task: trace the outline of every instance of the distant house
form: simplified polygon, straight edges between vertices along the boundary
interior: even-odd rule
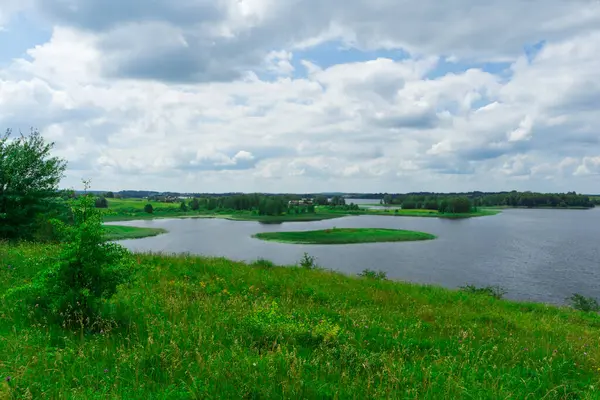
[[[288,206],[306,206],[313,205],[313,199],[302,198],[301,200],[292,200],[288,202]]]

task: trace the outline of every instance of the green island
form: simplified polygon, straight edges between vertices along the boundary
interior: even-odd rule
[[[104,225],[104,235],[106,240],[114,241],[116,240],[135,239],[155,236],[168,232],[164,229],[158,228],[146,228],[125,226],[111,225]]]
[[[0,351],[2,355],[0,393],[3,398],[41,397],[85,399],[104,398],[202,398],[218,395],[223,398],[415,398],[423,399],[462,398],[595,398],[599,382],[600,352],[597,346],[600,329],[600,315],[546,305],[499,300],[489,296],[429,286],[348,276],[323,270],[294,267],[276,267],[262,259],[250,265],[221,258],[131,254],[136,271],[130,284],[122,286],[113,297],[101,303],[101,316],[90,327],[66,329],[49,321],[32,324],[16,305],[19,300],[0,297]],[[0,293],[4,293],[17,283],[27,282],[53,263],[61,249],[50,244],[0,244]]]
[[[418,241],[435,239],[436,237],[430,234],[415,231],[375,228],[334,228],[325,230],[303,231],[255,233],[254,237],[262,240],[286,243],[303,244],[351,244],[358,243],[391,242]]]

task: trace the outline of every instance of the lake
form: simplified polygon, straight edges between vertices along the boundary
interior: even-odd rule
[[[589,296],[600,296],[600,209],[576,210],[506,209],[500,215],[459,220],[450,220],[431,218],[372,216],[354,216],[322,221],[285,223],[276,225],[218,219],[166,219],[120,222],[113,224],[134,226],[165,228],[170,232],[160,236],[119,242],[130,250],[174,253],[187,252],[200,255],[221,256],[236,260],[252,261],[262,257],[282,265],[296,264],[305,252],[316,257],[321,266],[349,274],[356,274],[367,268],[385,271],[390,278],[419,283],[434,284],[452,288],[467,284],[483,285],[499,285],[508,290],[507,298],[562,304],[565,298],[576,292]],[[376,227],[424,231],[438,236],[437,240],[420,242],[355,244],[351,245],[294,245],[260,241],[250,236],[259,232],[324,229],[333,227],[344,228]]]

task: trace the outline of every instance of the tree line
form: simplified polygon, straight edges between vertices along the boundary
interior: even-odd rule
[[[404,208],[411,209],[411,208],[440,209],[444,201],[448,204],[463,203],[470,202],[472,207],[491,206],[525,207],[530,208],[548,207],[553,208],[565,208],[572,207],[591,208],[598,204],[597,198],[592,198],[587,195],[577,194],[576,192],[560,193],[550,193],[522,192],[512,191],[508,192],[485,193],[483,192],[471,192],[459,195],[452,193],[419,193],[397,194],[383,194],[380,198],[381,204],[390,205],[400,205]],[[463,204],[460,208],[464,208]]]
[[[251,194],[238,194],[230,196],[197,197],[187,200],[181,200],[181,211],[191,210],[196,211],[202,210],[211,211],[225,210],[244,211],[254,212],[258,215],[272,215],[313,213],[316,211],[315,206],[321,206],[344,210],[359,210],[359,205],[352,203],[347,205],[344,198],[340,196],[334,196],[332,199],[325,196],[317,196],[313,198],[304,198],[308,202],[302,203],[302,198],[298,195],[291,194],[273,195],[268,195],[257,193]]]

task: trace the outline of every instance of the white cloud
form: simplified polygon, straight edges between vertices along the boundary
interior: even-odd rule
[[[516,129],[512,131],[508,134],[508,140],[511,142],[527,140],[531,139],[533,124],[533,119],[530,115],[526,115],[521,121]]]
[[[574,175],[600,175],[600,155],[595,157],[584,157],[581,163],[575,171]]]
[[[293,55],[292,53],[284,50],[279,51],[273,51],[268,54],[266,58],[267,69],[270,71],[280,75],[289,75],[294,72],[294,68],[291,62]]]
[[[562,1],[506,1],[480,5],[464,0],[450,6],[445,3],[421,2],[419,6],[390,0],[337,2],[246,0],[239,2],[185,1],[175,9],[172,2],[155,1],[156,9],[145,9],[136,1],[128,5],[131,15],[100,7],[100,2],[88,1],[71,10],[52,0],[37,4],[36,11],[54,25],[52,39],[27,51],[28,58],[18,59],[0,72],[0,125],[25,130],[32,124],[57,143],[57,152],[72,162],[65,185],[78,185],[81,177],[92,178],[95,186],[112,189],[139,188],[174,190],[225,191],[235,190],[310,191],[333,190],[376,191],[500,189],[567,190],[594,191],[589,178],[600,171],[600,115],[600,29],[590,29],[600,16],[600,7],[592,4],[584,6]],[[379,55],[360,62],[341,62],[331,53],[325,58],[298,59],[297,53],[325,39],[342,38],[351,46],[362,48],[399,47],[412,52],[400,61]],[[476,68],[460,68],[466,59],[511,61],[508,73]],[[543,40],[547,41],[535,55],[521,55],[522,46]],[[451,63],[453,72],[443,72],[444,63]],[[462,24],[468,13],[472,24]]]

